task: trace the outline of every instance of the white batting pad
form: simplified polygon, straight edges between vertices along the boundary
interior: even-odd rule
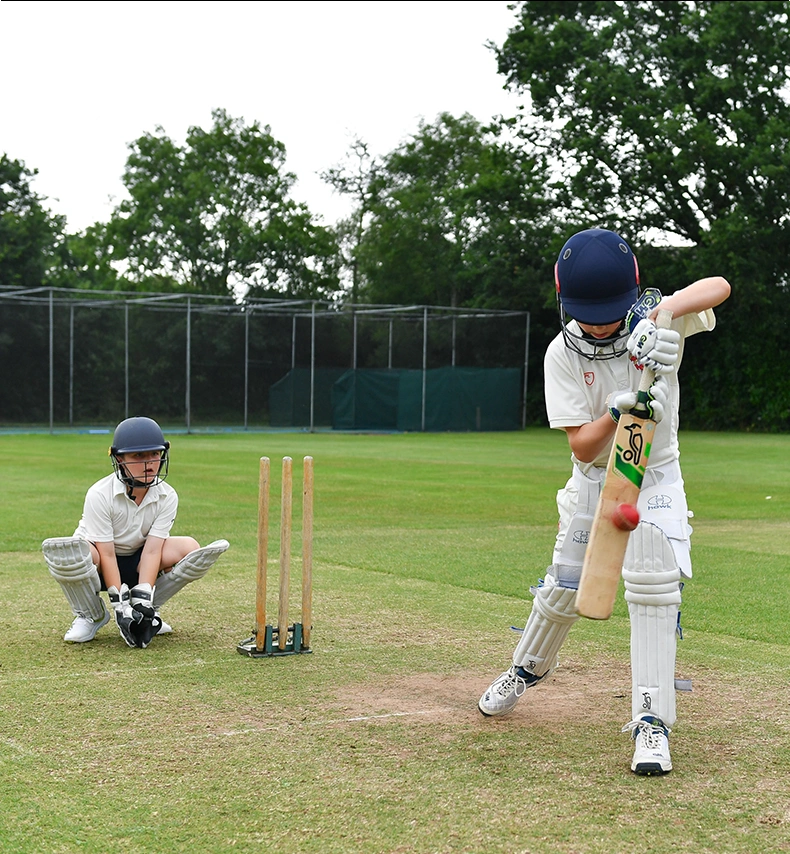
[[[213,542],[188,554],[169,571],[159,573],[154,590],[154,606],[157,610],[165,603],[188,584],[201,578],[205,575],[218,559],[229,547],[229,541],[222,539]]]
[[[50,573],[59,583],[75,616],[85,617],[97,621],[102,620],[106,612],[104,604],[99,594],[101,587],[98,571],[93,564],[89,544],[84,540],[76,537],[49,538],[42,543],[42,552]]]
[[[674,675],[675,665],[678,611],[681,600],[680,583],[681,576],[672,545],[659,527],[642,521],[629,538],[623,573],[631,626],[632,702],[632,715],[633,719],[650,712],[660,718],[670,728],[676,721],[675,683]]]
[[[537,677],[546,675],[556,668],[558,661],[558,653],[572,626],[579,618],[575,611],[576,590],[557,586],[554,578],[547,574],[544,585],[530,589],[534,596],[533,607],[521,638],[514,652],[513,659],[514,664],[523,668]]]

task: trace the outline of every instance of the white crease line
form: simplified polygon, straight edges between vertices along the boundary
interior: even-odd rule
[[[193,742],[201,740],[228,737],[258,735],[274,731],[285,731],[297,727],[330,727],[350,723],[408,717],[424,716],[458,711],[450,707],[441,707],[433,709],[420,711],[387,713],[375,715],[357,716],[343,719],[316,721],[281,722],[274,724],[213,733],[189,734],[185,739]],[[34,757],[38,755],[38,751],[33,748],[27,747],[11,737],[1,740],[0,744],[5,744],[18,757]]]
[[[358,722],[370,720],[384,719],[394,717],[402,717],[420,715],[434,714],[438,711],[447,711],[447,709],[438,710],[437,709],[423,711],[411,712],[389,713],[377,715],[359,716],[340,720],[335,722],[339,723]]]
[[[270,726],[252,727],[240,730],[223,731],[217,735],[224,736],[250,735],[280,729],[286,729],[296,726],[332,726],[340,724],[406,717],[432,715],[440,713],[457,711],[449,707],[445,707],[421,711],[388,713],[376,715],[358,716],[342,719],[311,722],[297,722],[289,723],[285,722]]]

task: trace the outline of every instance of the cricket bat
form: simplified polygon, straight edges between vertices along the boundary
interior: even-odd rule
[[[625,553],[631,531],[638,522],[638,514],[635,509],[651,450],[656,423],[648,418],[646,405],[648,392],[655,378],[654,371],[645,368],[640,382],[636,407],[631,412],[620,417],[614,438],[603,486],[592,524],[575,605],[578,614],[591,619],[605,620],[611,616],[620,580]],[[659,310],[655,324],[662,329],[669,326],[672,316],[668,310]]]

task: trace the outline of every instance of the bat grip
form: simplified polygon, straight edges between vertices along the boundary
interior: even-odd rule
[[[649,390],[655,379],[655,371],[646,367],[643,370],[637,394],[637,401],[636,405],[632,411],[632,414],[641,418],[649,418],[649,410],[647,404]],[[669,328],[672,318],[672,312],[665,309],[659,309],[656,320],[656,326],[659,328]]]

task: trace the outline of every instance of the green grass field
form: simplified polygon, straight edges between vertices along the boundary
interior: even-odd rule
[[[418,435],[246,434],[174,436],[170,480],[182,499],[174,533],[194,534],[202,543],[225,536],[232,546],[206,578],[188,587],[162,609],[175,631],[140,651],[127,648],[111,623],[88,645],[62,642],[72,617],[60,589],[47,573],[39,548],[43,538],[72,534],[87,486],[109,471],[107,435],[0,435],[3,488],[0,571],[3,595],[0,679],[0,852],[166,854],[173,852],[469,852],[491,854],[790,851],[787,769],[790,764],[790,536],[790,437],[686,433],[680,437],[693,526],[694,580],[686,585],[677,676],[693,679],[693,692],[678,694],[678,721],[671,739],[675,771],[663,778],[639,778],[630,773],[631,741],[619,730],[630,718],[628,620],[621,600],[609,622],[577,622],[561,654],[561,667],[503,720],[485,720],[475,709],[480,693],[507,664],[530,607],[529,587],[546,571],[556,524],[554,494],[570,473],[568,445],[561,434],[534,428],[523,433]],[[315,458],[314,653],[266,660],[239,655],[235,646],[251,634],[255,608],[258,460],[272,458],[274,508],[278,507],[280,459],[294,456],[297,495],[304,454]],[[291,615],[298,618],[300,509],[295,500]],[[279,516],[271,522],[269,612],[275,611]]]

